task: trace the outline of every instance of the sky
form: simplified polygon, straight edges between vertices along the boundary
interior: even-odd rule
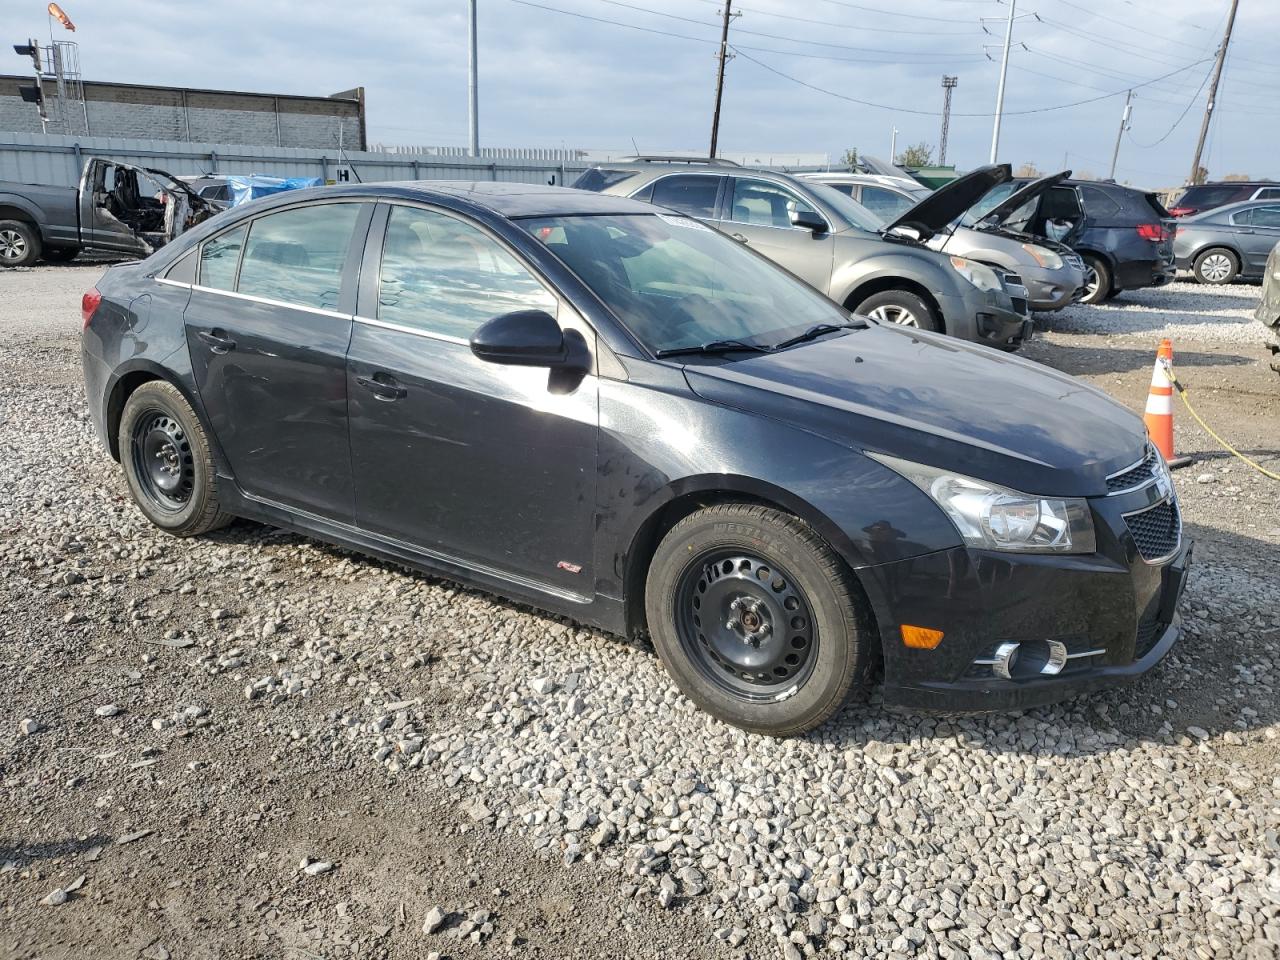
[[[947,159],[965,169],[988,161],[1007,0],[736,0],[729,41],[737,54],[727,65],[719,144],[724,151],[842,156],[848,147],[886,158],[895,126],[899,145],[939,142],[943,73],[957,75]],[[365,86],[370,143],[462,146],[467,143],[467,0],[369,0],[360,4],[330,0],[220,0],[216,5],[150,0],[62,0],[76,25],[80,52],[84,79],[317,95]],[[480,132],[482,147],[575,147],[623,152],[706,151],[712,114],[721,0],[479,0]],[[1134,88],[1131,126],[1121,141],[1117,179],[1153,188],[1175,186],[1188,176],[1215,53],[1231,0],[1018,0],[998,160],[1106,176],[1128,88]],[[1280,35],[1280,2],[1242,0],[1203,164],[1215,179],[1231,173],[1280,179],[1280,63],[1272,56]],[[50,35],[43,2],[0,0],[0,22],[13,42]],[[0,72],[22,72],[15,54]]]

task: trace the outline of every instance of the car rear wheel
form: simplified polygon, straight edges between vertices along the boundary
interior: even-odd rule
[[[938,332],[942,330],[941,323],[928,303],[918,295],[906,290],[888,290],[869,296],[854,308],[853,312],[881,322],[915,327],[920,329]]]
[[[649,570],[646,588],[646,612],[649,631],[665,667],[686,696],[715,717],[749,731],[779,736],[803,733],[823,723],[840,709],[851,689],[866,682],[872,658],[865,602],[840,558],[812,529],[796,518],[765,506],[725,504],[699,510],[677,523],[658,546]]]
[[[186,537],[198,535],[228,524],[234,517],[220,510],[214,465],[206,435],[195,413],[177,388],[163,381],[150,381],[137,388],[126,402],[120,422],[121,459],[130,493],[143,514],[156,526],[176,536]]]
[[[1223,285],[1231,282],[1237,277],[1240,267],[1238,258],[1232,251],[1222,248],[1212,248],[1199,254],[1193,263],[1193,272],[1196,279],[1201,283],[1212,285]]]
[[[1081,298],[1081,302],[1092,304],[1101,303],[1111,295],[1112,285],[1112,278],[1110,268],[1104,260],[1096,256],[1086,255],[1084,259],[1084,294]]]
[[[27,266],[36,262],[41,252],[41,242],[39,234],[33,226],[22,221],[10,220],[0,220],[0,266],[11,267]]]

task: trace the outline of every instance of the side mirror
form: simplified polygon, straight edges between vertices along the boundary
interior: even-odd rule
[[[890,235],[915,242],[922,242],[925,238],[924,232],[914,227],[902,225],[894,227],[888,231]]]
[[[809,230],[816,234],[828,232],[828,224],[816,211],[799,209],[794,202],[789,202],[788,207],[788,213],[791,224],[796,227]]]
[[[589,356],[585,340],[575,331],[562,331],[555,319],[543,310],[532,309],[511,312],[491,319],[475,331],[469,343],[474,355],[484,361],[507,365],[587,370],[589,366]]]

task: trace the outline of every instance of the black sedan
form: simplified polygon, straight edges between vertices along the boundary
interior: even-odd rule
[[[1167,471],[1135,414],[1075,379],[983,347],[852,316],[753,252],[691,219],[615,196],[518,184],[419,183],[326,188],[283,195],[220,215],[141,262],[113,267],[84,299],[83,365],[92,418],[143,514],[175,536],[203,534],[239,516],[288,528],[465,582],[624,635],[647,631],[679,688],[713,715],[756,732],[795,734],[825,721],[882,661],[887,701],[935,709],[1015,709],[1135,677],[1154,666],[1174,644],[1189,552]]]
[[[1228,284],[1238,279],[1259,279],[1264,276],[1267,258],[1280,239],[1280,201],[1251,201],[1232,204],[1181,219],[1176,226],[1174,251],[1178,268],[1191,271],[1198,282],[1214,285]]]

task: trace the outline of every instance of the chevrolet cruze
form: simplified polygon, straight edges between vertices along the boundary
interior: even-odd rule
[[[852,315],[742,245],[696,221],[638,201],[586,192],[509,183],[415,183],[322,188],[260,201],[212,218],[144,261],[113,267],[83,299],[83,366],[92,417],[142,513],[178,537],[201,534],[241,517],[291,529],[483,588],[622,635],[647,631],[673,680],[701,708],[745,729],[783,736],[818,726],[882,669],[886,701],[948,711],[1020,708],[1138,676],[1173,646],[1190,551],[1166,468],[1136,416],[1089,385],[993,349]]]

